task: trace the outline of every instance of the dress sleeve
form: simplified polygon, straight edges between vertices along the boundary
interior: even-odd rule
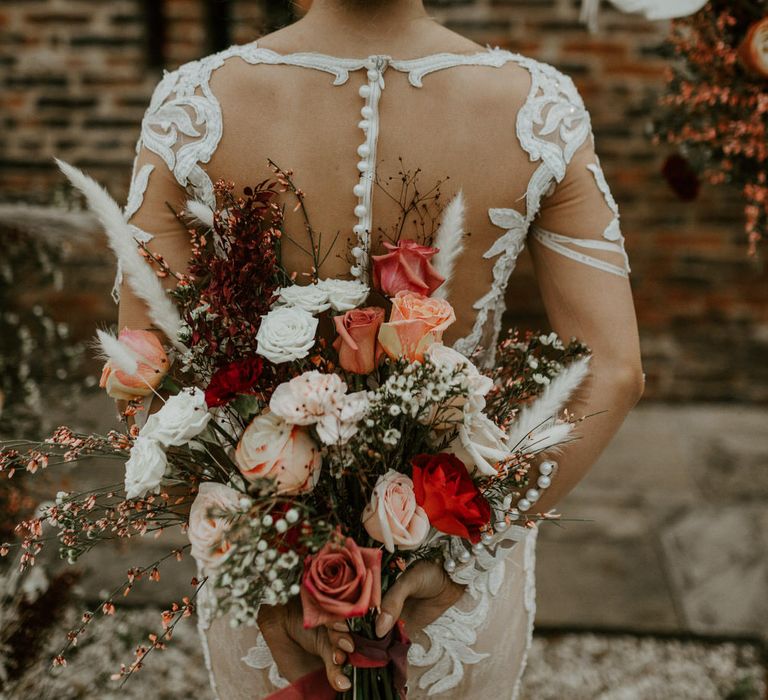
[[[534,220],[530,232],[532,240],[545,247],[578,263],[590,266],[611,274],[627,277],[630,269],[620,225],[619,209],[612,195],[595,151],[594,140],[590,127],[587,137],[567,162],[564,175],[543,199],[537,216]],[[572,108],[578,112],[581,119],[589,125],[589,116],[579,97],[575,95],[577,102]]]
[[[190,243],[187,231],[174,213],[182,210],[187,200],[196,194],[187,177],[180,177],[177,163],[185,144],[189,142],[188,135],[194,132],[194,121],[182,105],[178,104],[177,93],[178,74],[168,72],[156,88],[144,117],[138,142],[129,194],[124,213],[137,243],[144,243],[153,254],[161,256],[174,272],[184,272],[188,266]],[[133,292],[118,267],[113,296],[119,304],[119,328],[125,327],[155,330],[148,316],[145,304]],[[166,287],[172,287],[174,282],[172,277],[163,281]]]

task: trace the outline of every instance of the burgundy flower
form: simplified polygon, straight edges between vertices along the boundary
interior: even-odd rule
[[[697,199],[701,185],[699,177],[688,160],[679,154],[675,154],[668,157],[662,168],[662,174],[668,183],[670,187],[682,201],[693,201]]]
[[[227,404],[238,395],[253,393],[262,373],[263,365],[261,358],[252,357],[242,360],[233,362],[221,368],[213,375],[205,393],[206,404],[211,408]]]

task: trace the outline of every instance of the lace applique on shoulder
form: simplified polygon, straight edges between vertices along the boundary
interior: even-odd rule
[[[480,345],[486,352],[482,362],[487,366],[493,364],[493,350],[502,326],[502,318],[506,307],[504,297],[509,279],[524,246],[526,237],[544,196],[565,177],[567,168],[576,152],[591,136],[591,124],[588,112],[572,80],[553,67],[519,55],[514,55],[515,62],[529,71],[531,79],[529,93],[517,116],[516,131],[519,142],[532,161],[541,163],[529,181],[526,193],[526,211],[525,216],[513,209],[489,209],[489,216],[492,222],[506,231],[485,254],[486,258],[499,256],[493,268],[493,280],[491,290],[473,305],[478,312],[471,334],[454,342],[454,348],[468,356]]]

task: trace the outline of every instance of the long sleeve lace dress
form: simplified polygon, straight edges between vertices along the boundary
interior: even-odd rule
[[[589,116],[571,80],[552,67],[505,50],[488,49],[469,54],[443,53],[404,60],[382,55],[348,59],[310,52],[282,54],[253,43],[234,47],[167,73],[156,88],[143,122],[126,215],[137,239],[146,241],[176,269],[185,267],[188,241],[167,203],[179,210],[190,196],[213,205],[213,183],[221,177],[241,187],[270,177],[267,158],[294,172],[315,226],[329,242],[341,231],[320,272],[320,277],[366,278],[368,252],[381,252],[382,235],[398,220],[401,173],[419,171],[418,183],[426,191],[439,179],[444,202],[461,189],[467,201],[466,244],[448,296],[458,318],[444,340],[465,354],[492,347],[501,329],[507,282],[527,241],[591,268],[599,285],[601,275],[626,277],[629,271],[616,205],[595,154]],[[536,530],[511,527],[499,542],[453,574],[468,589],[459,603],[415,637],[409,656],[409,698],[516,698],[530,643],[535,611],[534,563]],[[204,599],[199,609],[200,628],[214,692],[223,700],[253,700],[285,685],[258,628],[232,628],[226,619],[210,620]],[[121,323],[135,328],[150,327],[143,306],[123,288]],[[297,246],[284,245],[284,266],[302,274],[312,262]],[[403,237],[418,237],[418,216],[404,221]],[[287,230],[304,231],[298,214],[287,209]],[[493,364],[493,353],[486,349],[482,361]]]

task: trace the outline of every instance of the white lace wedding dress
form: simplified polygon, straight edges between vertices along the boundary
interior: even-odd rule
[[[507,283],[528,238],[601,274],[628,275],[617,209],[593,149],[589,116],[571,80],[550,66],[504,50],[489,49],[470,54],[442,53],[404,61],[381,55],[352,60],[314,53],[282,54],[254,43],[234,47],[167,73],[156,89],[144,119],[126,214],[138,239],[152,241],[170,262],[184,263],[184,239],[165,202],[180,206],[187,195],[214,204],[213,182],[220,176],[244,186],[269,176],[264,160],[270,155],[283,167],[295,167],[297,181],[306,178],[307,201],[320,220],[320,228],[353,230],[352,265],[342,255],[330,256],[326,276],[367,276],[366,257],[377,245],[374,220],[391,222],[397,212],[383,194],[374,218],[373,198],[383,162],[396,181],[399,155],[429,176],[450,173],[453,190],[463,188],[468,204],[468,242],[450,295],[458,316],[451,343],[467,355],[478,347],[492,348],[502,326]],[[453,576],[468,586],[462,600],[416,637],[409,654],[409,698],[516,698],[530,645],[535,613],[534,569],[536,529],[511,528],[493,545],[462,566]],[[285,685],[257,628],[231,628],[227,620],[210,618],[209,600],[199,605],[199,624],[213,689],[221,700],[256,700]],[[126,299],[120,316],[134,328],[145,323],[140,303]],[[296,269],[303,265],[299,256],[288,261]],[[493,352],[485,351],[484,363],[493,364]]]

